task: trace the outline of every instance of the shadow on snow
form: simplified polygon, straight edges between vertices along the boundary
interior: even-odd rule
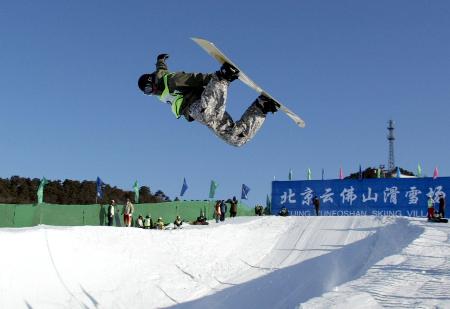
[[[374,229],[374,233],[367,237],[341,248],[337,248],[329,253],[307,260],[295,265],[276,270],[268,274],[244,283],[226,288],[220,291],[202,298],[173,306],[177,308],[238,308],[244,306],[248,308],[276,308],[293,307],[310,299],[321,295],[346,282],[359,278],[372,266],[385,257],[399,253],[423,232],[424,228],[409,224],[408,220],[400,218],[392,224]]]

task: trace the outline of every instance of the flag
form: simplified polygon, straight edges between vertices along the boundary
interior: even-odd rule
[[[102,200],[103,196],[103,188],[105,184],[104,183],[99,177],[97,177],[96,184],[96,190],[97,198],[101,198]]]
[[[290,168],[288,178],[290,181],[293,180],[293,170],[291,169]]]
[[[38,204],[39,204],[43,203],[44,193],[44,188],[45,186],[48,182],[44,176],[41,180],[40,184],[37,191]]]
[[[397,167],[397,173],[396,177],[399,178],[401,178],[401,174],[400,169],[401,168]]]
[[[379,167],[377,170],[377,178],[381,178],[381,170]]]
[[[324,168],[322,168],[322,180],[324,180]]]
[[[438,177],[439,173],[438,174],[438,169],[436,166],[433,173],[433,179],[436,179]]]
[[[184,177],[183,183],[180,194],[180,196],[183,196],[186,191],[187,191],[188,187],[187,183],[185,178]]]
[[[139,185],[137,179],[134,183],[133,188],[135,195],[135,203],[139,203]]]
[[[340,168],[339,173],[339,178],[341,181],[344,177],[343,176],[343,172],[342,168]]]
[[[242,199],[246,199],[248,198],[248,194],[250,190],[250,188],[244,184],[242,184],[241,200]]]
[[[362,168],[360,163],[359,168],[359,175],[358,176],[359,180],[362,180],[363,179]]]
[[[307,173],[307,180],[311,180],[311,170],[312,169],[308,168]]]
[[[213,180],[211,180],[209,195],[209,198],[214,198],[216,189],[218,186],[218,184]]]
[[[422,177],[422,170],[420,164],[418,164],[417,169],[417,177],[420,177],[418,178]]]
[[[269,196],[267,193],[266,198],[266,207],[270,209],[271,203],[271,201]]]

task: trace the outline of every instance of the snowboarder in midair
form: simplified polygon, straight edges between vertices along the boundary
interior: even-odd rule
[[[264,95],[260,95],[243,114],[240,120],[236,121],[225,111],[228,85],[239,77],[239,70],[227,63],[223,64],[218,72],[212,73],[191,73],[179,72],[169,73],[166,61],[169,56],[161,53],[157,58],[156,71],[150,74],[143,74],[138,81],[139,88],[144,94],[158,96],[162,102],[170,104],[172,111],[176,118],[183,116],[189,121],[195,120],[207,126],[219,137],[226,142],[234,146],[241,146],[253,138],[262,125],[268,112],[275,113],[280,107],[275,101]]]

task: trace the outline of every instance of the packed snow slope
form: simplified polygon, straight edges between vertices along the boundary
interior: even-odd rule
[[[0,243],[2,247],[0,258],[0,308],[151,308],[170,307],[193,308],[315,308],[443,307],[450,308],[450,249],[448,224],[428,223],[423,219],[411,219],[399,217],[240,217],[217,224],[211,221],[209,226],[187,226],[180,230],[143,230],[135,228],[103,227],[61,227],[41,226],[16,229],[0,228]]]

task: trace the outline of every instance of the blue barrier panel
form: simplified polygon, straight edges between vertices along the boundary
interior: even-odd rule
[[[320,201],[321,215],[377,215],[426,216],[428,196],[432,196],[435,202],[435,208],[438,209],[440,193],[445,197],[450,191],[450,177],[440,177],[435,179],[431,178],[389,178],[356,180],[352,179],[338,180],[282,181],[272,181],[272,214],[277,214],[282,207],[286,207],[292,215],[311,215],[315,214],[312,200],[316,194]]]

